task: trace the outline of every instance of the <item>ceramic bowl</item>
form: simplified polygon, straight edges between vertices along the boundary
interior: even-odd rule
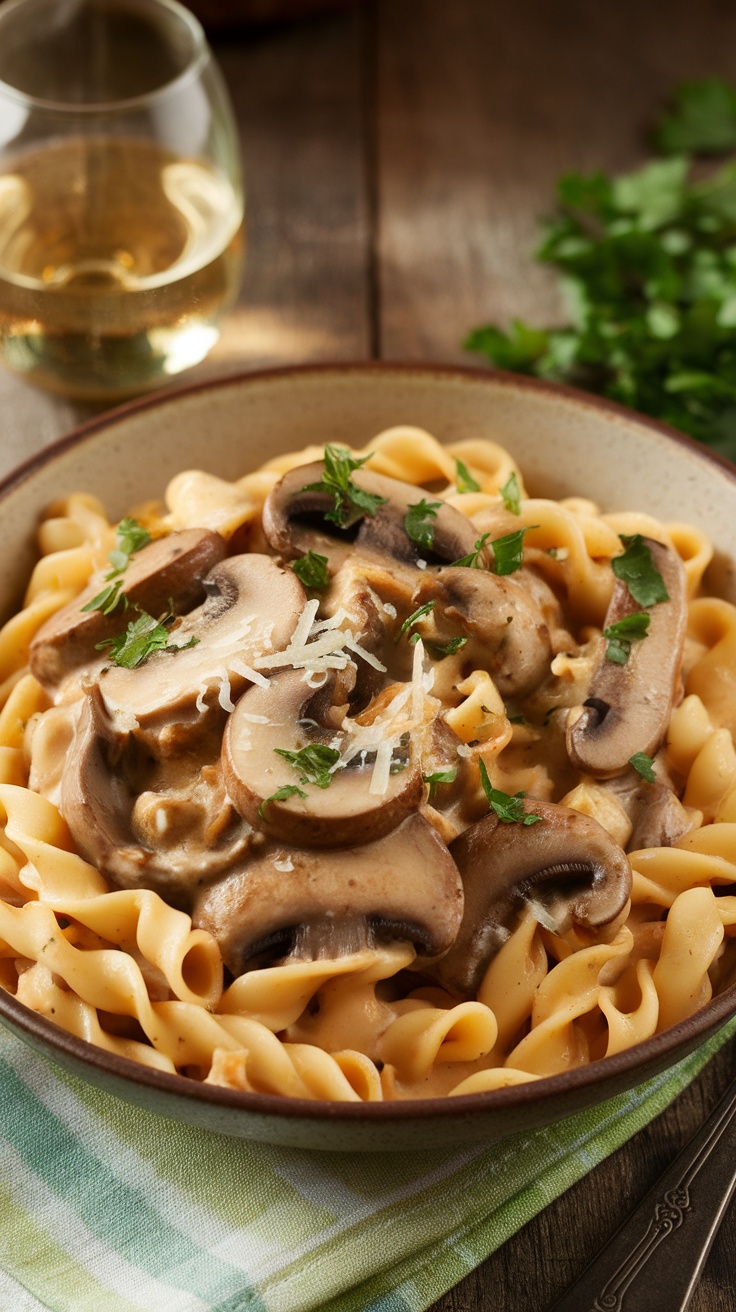
[[[531,495],[586,495],[608,509],[644,509],[663,519],[687,521],[704,529],[717,546],[709,581],[712,590],[736,602],[736,470],[680,435],[610,404],[573,392],[513,376],[455,368],[378,365],[304,367],[240,376],[183,388],[126,405],[82,426],[24,465],[0,487],[4,550],[0,556],[0,609],[9,614],[17,605],[34,560],[34,534],[39,515],[49,502],[81,488],[99,496],[115,519],[137,502],[161,494],[168,480],[181,468],[200,467],[232,480],[277,453],[327,441],[360,446],[381,429],[403,423],[422,426],[446,442],[484,436],[508,447],[520,464]],[[389,1150],[488,1141],[561,1118],[632,1087],[676,1062],[712,1034],[736,1009],[736,984],[687,1020],[628,1051],[582,1068],[514,1088],[449,1099],[380,1104],[320,1103],[230,1091],[144,1068],[68,1035],[0,990],[0,1020],[67,1070],[153,1112],[231,1135],[314,1149]]]

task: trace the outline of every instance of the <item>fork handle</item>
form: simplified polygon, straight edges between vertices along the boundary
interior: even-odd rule
[[[736,1085],[735,1080],[697,1133],[579,1279],[550,1312],[660,1312],[664,1306],[671,1312],[685,1312],[716,1234],[736,1186]]]

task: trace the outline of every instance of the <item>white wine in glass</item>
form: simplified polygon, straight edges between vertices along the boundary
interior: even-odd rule
[[[12,0],[0,10],[0,134],[4,135],[3,97],[21,126],[0,152],[0,358],[11,368],[42,387],[81,399],[104,402],[153,388],[202,359],[218,338],[220,317],[238,293],[242,260],[243,204],[235,132],[226,94],[199,27],[189,14],[167,0],[77,0],[69,7],[54,0]],[[6,59],[5,28],[12,17],[27,30],[20,45],[27,60]],[[55,8],[56,26],[51,44],[30,11]],[[60,14],[66,17],[60,39]]]

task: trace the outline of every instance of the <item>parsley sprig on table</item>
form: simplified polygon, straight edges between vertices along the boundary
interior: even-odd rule
[[[568,173],[557,184],[557,210],[545,224],[537,258],[559,270],[570,322],[565,327],[541,329],[517,320],[505,331],[491,324],[474,329],[464,343],[466,349],[485,355],[498,366],[588,388],[667,422],[736,459],[736,159],[712,168],[704,175],[693,170],[693,156],[736,150],[736,91],[711,77],[679,87],[655,137],[662,156],[633,173],[621,175]]]

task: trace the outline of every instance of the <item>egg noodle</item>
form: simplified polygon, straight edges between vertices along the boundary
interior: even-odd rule
[[[479,762],[498,793],[556,803],[596,820],[622,849],[629,845],[633,820],[609,782],[572,767],[562,748],[568,709],[584,703],[615,582],[611,561],[633,535],[663,543],[683,561],[689,621],[682,665],[684,696],[675,696],[665,740],[654,756],[654,772],[679,798],[685,829],[671,845],[627,851],[632,873],[630,903],[611,934],[557,926],[534,897],[521,898],[501,944],[484,965],[474,997],[462,996],[421,965],[416,946],[397,935],[344,947],[336,956],[294,954],[235,973],[225,969],[216,935],[149,887],[118,887],[79,854],[51,787],[35,792],[29,785],[44,717],[83,695],[83,680],[55,695],[29,672],[29,646],[41,627],[96,577],[104,578],[116,530],[95,498],[78,493],[51,505],[39,529],[40,554],[22,608],[0,631],[0,984],[27,1006],[77,1037],[146,1066],[235,1089],[311,1099],[373,1101],[477,1093],[556,1074],[628,1048],[690,1015],[733,979],[736,897],[728,894],[736,873],[736,695],[736,607],[702,591],[712,547],[700,531],[685,524],[661,524],[645,513],[604,513],[582,496],[555,501],[527,497],[521,472],[506,449],[478,439],[444,447],[422,430],[402,426],[377,435],[357,456],[369,456],[369,471],[405,482],[470,519],[477,538],[524,529],[524,563],[560,602],[551,621],[552,666],[530,694],[504,700],[489,668],[469,666],[464,649],[430,659],[432,629],[416,624],[409,698],[396,713],[406,733],[432,710],[450,730],[470,782],[475,817],[486,812]],[[263,503],[286,472],[324,456],[318,448],[276,458],[232,484],[204,472],[184,472],[170,482],[163,505],[150,503],[131,512],[153,537],[193,528],[211,529],[237,548],[275,554],[262,541]],[[418,809],[442,841],[451,844],[457,826],[426,785]],[[513,473],[521,497],[516,511],[501,494]],[[373,582],[383,608],[396,615],[396,603]],[[289,854],[275,868],[288,891]],[[220,703],[232,707],[237,691],[225,689]],[[299,678],[321,684],[304,662]],[[330,617],[329,592],[315,619]]]

